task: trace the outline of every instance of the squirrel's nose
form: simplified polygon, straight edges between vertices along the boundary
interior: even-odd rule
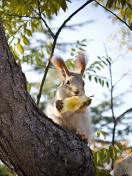
[[[79,94],[79,90],[76,90],[75,93],[75,95],[78,95]]]

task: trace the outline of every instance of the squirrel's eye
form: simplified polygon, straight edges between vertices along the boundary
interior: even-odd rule
[[[70,83],[68,80],[67,82],[68,86]]]

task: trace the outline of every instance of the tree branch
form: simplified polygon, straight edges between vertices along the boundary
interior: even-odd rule
[[[56,34],[56,36],[58,36],[62,29],[70,19],[74,16],[80,11],[87,5],[93,1],[95,0],[90,0],[88,1],[84,4],[72,14],[67,18],[58,30]]]
[[[40,5],[40,1],[38,0],[38,6],[39,16],[41,16]]]
[[[116,122],[117,121],[123,116],[127,113],[131,112],[132,110],[132,108],[131,108],[127,110],[126,111],[116,118]]]
[[[115,117],[113,107],[113,90],[114,86],[113,85],[112,72],[111,65],[112,63],[110,59],[109,58],[105,44],[104,44],[106,55],[106,56],[109,61],[109,73],[110,77],[111,91],[111,108],[113,121],[115,122]]]
[[[112,71],[112,67],[111,69],[112,62],[110,58],[109,60],[109,58],[105,44],[104,44],[106,55],[107,58],[109,62],[109,69],[110,81],[111,87],[110,91],[111,99],[111,110],[113,121],[114,125],[113,123],[112,139],[112,144],[114,147],[115,139],[115,135],[116,125],[116,121],[114,113],[114,109],[113,98],[113,90],[114,86],[113,86]],[[111,162],[111,170],[113,170],[114,164],[114,159],[112,159]]]
[[[47,63],[47,65],[45,69],[45,71],[43,75],[42,80],[40,84],[39,90],[37,95],[36,104],[39,105],[40,100],[42,92],[42,89],[47,75],[48,71],[51,61],[52,57],[53,57],[54,51],[58,37],[61,31],[69,20],[74,16],[87,5],[93,1],[94,0],[90,0],[88,1],[84,4],[78,9],[68,17],[60,27],[56,33],[54,37],[53,45],[52,46],[51,53],[49,59]]]
[[[112,64],[118,60],[122,55],[120,54],[116,59],[112,61]]]
[[[32,9],[39,17],[44,23],[48,30],[54,39],[54,37],[55,37],[53,33],[48,25],[46,21],[42,16],[40,10],[40,2],[38,0],[38,9],[39,13],[35,10],[34,9],[32,6],[30,6]]]
[[[132,70],[130,70],[124,74],[113,86],[114,88],[126,75]]]
[[[54,40],[55,36],[48,25],[47,24],[47,23],[44,19],[44,17],[43,19],[41,15],[40,18],[44,23],[50,33]]]
[[[106,10],[112,14],[118,19],[122,22],[131,30],[132,30],[128,24],[118,16],[113,12],[112,11],[108,9],[104,6],[95,0],[94,0],[98,5],[102,7]]]

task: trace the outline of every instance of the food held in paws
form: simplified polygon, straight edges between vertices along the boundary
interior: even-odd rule
[[[63,102],[63,106],[61,110],[60,111],[61,114],[68,111],[74,112],[72,111],[77,111],[84,103],[89,102],[89,98],[91,97],[88,97],[84,95],[85,96],[75,96],[68,98],[66,98]]]

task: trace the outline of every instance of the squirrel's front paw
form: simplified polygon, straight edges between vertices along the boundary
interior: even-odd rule
[[[83,112],[92,102],[92,99],[88,99],[90,100],[84,103],[83,104],[80,108],[79,111]]]
[[[89,101],[84,103],[82,106],[88,106],[92,103],[92,99],[89,99]]]
[[[56,107],[59,112],[60,112],[60,111],[63,107],[63,101],[62,100],[58,100],[54,103],[56,103]]]

